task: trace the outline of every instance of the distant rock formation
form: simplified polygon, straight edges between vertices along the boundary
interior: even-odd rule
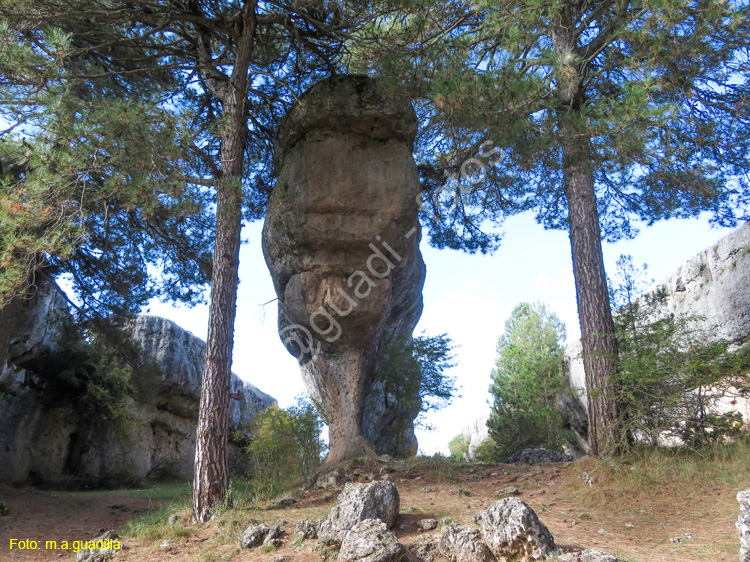
[[[371,452],[402,456],[417,453],[412,424],[419,408],[405,408],[374,379],[378,351],[388,333],[410,336],[421,314],[425,269],[419,249],[420,230],[418,220],[419,179],[411,151],[418,124],[410,101],[380,82],[366,77],[343,76],[326,79],[306,92],[281,123],[274,158],[279,177],[269,202],[263,233],[263,249],[279,300],[279,333],[288,351],[299,360],[305,386],[330,427],[329,463]]]
[[[715,244],[699,253],[658,284],[667,290],[667,313],[698,317],[694,328],[708,335],[730,342],[734,345],[746,345],[750,339],[750,222],[747,222]],[[578,390],[577,394],[582,405],[586,407],[585,375],[579,340],[569,345],[566,351],[566,375],[571,387]],[[750,402],[742,400],[733,408],[742,413],[746,423],[750,423]]]
[[[71,321],[65,300],[51,285],[42,284],[32,299],[24,304],[23,315],[13,331],[7,353],[8,360],[0,374],[0,481],[54,482],[74,479],[107,481],[111,482],[169,475],[187,478],[192,477],[195,437],[205,343],[169,320],[152,316],[140,316],[126,322],[135,342],[143,349],[141,361],[156,367],[139,375],[153,378],[133,381],[136,387],[148,390],[128,399],[128,411],[132,419],[123,427],[113,428],[104,420],[83,419],[75,409],[56,407],[56,396],[49,396],[48,382],[59,376],[70,358],[66,343]],[[242,429],[246,421],[273,403],[274,399],[233,374],[231,392],[233,397],[230,424],[233,429]]]

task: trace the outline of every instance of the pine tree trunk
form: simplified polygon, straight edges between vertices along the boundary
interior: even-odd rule
[[[196,520],[202,522],[210,521],[212,508],[224,502],[228,488],[228,430],[232,353],[238,279],[240,236],[242,221],[242,182],[245,146],[247,137],[247,122],[249,78],[248,73],[255,31],[255,0],[243,6],[243,29],[238,41],[236,59],[231,79],[226,84],[213,86],[219,95],[226,121],[221,131],[221,175],[217,183],[217,212],[209,323],[205,354],[196,442],[193,495],[193,512]]]
[[[582,349],[588,398],[589,430],[589,443],[592,456],[608,456],[614,453],[619,443],[619,416],[612,382],[617,370],[616,358],[618,350],[604,269],[599,218],[593,181],[591,158],[587,144],[581,146],[569,141],[563,148],[565,186],[569,212],[569,229],[581,334]]]

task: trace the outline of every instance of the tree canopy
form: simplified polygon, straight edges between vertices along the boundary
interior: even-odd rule
[[[481,231],[488,221],[531,209],[544,227],[569,230],[589,392],[590,440],[593,454],[611,454],[616,438],[617,405],[610,382],[616,370],[617,342],[607,292],[601,242],[635,235],[634,219],[649,223],[662,219],[693,216],[708,210],[716,223],[727,225],[748,217],[750,208],[748,135],[750,130],[748,35],[750,31],[749,4],[691,0],[661,2],[536,0],[525,2],[427,2],[414,11],[383,19],[369,28],[369,51],[355,62],[361,68],[389,74],[426,100],[420,152],[423,182],[428,191],[433,245],[488,251],[498,243],[497,235]],[[428,85],[413,87],[422,77]]]
[[[496,460],[505,461],[511,454],[529,447],[560,447],[564,436],[562,417],[554,408],[556,396],[564,390],[563,355],[562,342],[565,338],[565,327],[561,320],[543,304],[521,303],[514,308],[506,322],[504,331],[498,340],[496,365],[491,374],[492,382],[490,390],[494,402],[487,425],[494,444]]]

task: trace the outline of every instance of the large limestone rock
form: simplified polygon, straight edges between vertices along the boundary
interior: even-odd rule
[[[50,285],[42,285],[16,321],[8,348],[8,361],[0,373],[0,481],[52,482],[73,478],[106,482],[126,481],[169,474],[185,478],[192,476],[204,343],[169,320],[151,316],[137,317],[125,323],[142,349],[141,362],[157,367],[143,370],[134,384],[139,390],[127,403],[132,422],[120,427],[86,418],[73,408],[62,407],[49,382],[57,377],[70,359],[71,319],[64,298]],[[242,430],[246,421],[275,401],[234,374],[232,384],[231,427]]]
[[[279,177],[269,202],[263,233],[263,249],[279,300],[279,332],[286,349],[299,360],[305,385],[330,427],[329,463],[367,453],[407,454],[416,450],[412,421],[419,411],[403,407],[373,379],[379,348],[388,332],[410,336],[421,314],[425,269],[418,246],[420,237],[418,218],[419,179],[411,151],[418,123],[409,101],[383,84],[365,77],[335,77],[320,82],[303,95],[282,122],[274,156]]]
[[[390,529],[394,524],[399,513],[400,501],[398,491],[393,483],[385,481],[378,481],[367,484],[353,483],[347,483],[338,498],[337,504],[325,518],[320,522],[317,532],[318,538],[323,542],[329,544],[341,544],[347,533],[358,523],[368,519],[376,519],[382,521]]]
[[[141,346],[143,359],[156,365],[159,369],[161,376],[151,383],[155,388],[156,400],[155,406],[159,409],[168,411],[197,423],[205,350],[205,342],[171,321],[157,316],[141,315],[126,323],[127,328],[135,342]],[[274,403],[275,399],[232,372],[230,386],[230,430],[241,430],[248,421]]]
[[[548,529],[539,519],[531,507],[518,498],[511,497],[500,500],[485,510],[476,514],[474,520],[482,529],[482,534],[490,549],[500,562],[542,560],[551,554],[555,548],[554,540]]]

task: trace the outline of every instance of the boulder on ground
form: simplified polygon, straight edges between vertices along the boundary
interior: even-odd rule
[[[254,521],[252,524],[245,529],[241,537],[240,544],[242,548],[248,549],[253,548],[261,544],[269,533],[270,529],[266,524]]]
[[[337,504],[321,522],[318,528],[318,538],[326,544],[340,544],[345,537],[347,532],[358,523],[366,519],[378,519],[384,522],[387,528],[392,528],[398,515],[400,502],[399,495],[395,485],[390,482],[379,481],[368,483],[347,483],[338,498]]]
[[[432,530],[436,528],[438,523],[436,519],[430,518],[425,518],[427,519],[422,519],[417,522],[417,527],[422,531],[428,531]]]
[[[540,464],[563,462],[570,462],[575,459],[570,455],[556,451],[540,448],[534,449],[524,449],[513,454],[506,462],[511,463]]]
[[[83,548],[77,551],[76,556],[76,562],[106,562],[110,560],[121,551],[119,542],[119,536],[113,529],[92,540],[102,547],[87,548]]]
[[[433,534],[419,536],[418,540],[406,548],[411,558],[415,562],[435,562],[439,559],[440,553],[440,538]]]
[[[390,531],[384,522],[378,519],[365,519],[352,527],[346,534],[341,545],[338,560],[344,562],[396,562],[402,559],[405,551],[404,547],[399,543],[394,533]]]
[[[309,519],[305,518],[297,521],[295,528],[294,536],[300,540],[313,539],[317,539],[317,528],[316,523]]]
[[[457,524],[447,524],[442,529],[440,543],[440,553],[452,562],[496,562],[496,559],[481,536],[479,531],[475,529],[471,529]]]
[[[502,562],[509,560],[516,560],[520,562],[530,560],[540,560],[550,555],[555,548],[553,537],[545,525],[540,522],[534,510],[521,500],[514,497],[508,497],[498,501],[487,509],[475,515],[474,520],[482,529],[483,536],[493,554]]]

